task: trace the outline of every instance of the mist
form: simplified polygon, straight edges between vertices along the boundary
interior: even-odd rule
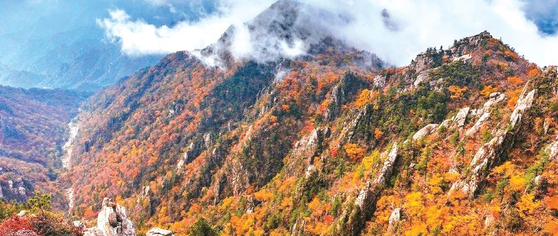
[[[149,22],[157,27],[173,26],[180,22],[195,20],[212,12],[214,7],[212,1],[175,1],[163,4],[158,4],[145,0],[107,0],[85,1],[63,0],[24,0],[20,1],[0,0],[0,70],[0,84],[17,87],[61,88],[94,91],[109,85],[145,67],[153,65],[166,54],[151,53],[133,56],[121,52],[120,45],[111,43],[105,36],[105,30],[97,25],[96,19],[110,17],[108,9],[122,9]]]
[[[558,36],[554,35],[555,13],[540,6],[547,6],[549,2],[534,1],[528,2],[517,0],[459,0],[455,1],[433,0],[403,0],[399,1],[377,0],[326,1],[312,0],[299,0],[303,3],[317,10],[304,12],[315,22],[309,25],[327,31],[314,37],[323,37],[326,33],[344,41],[350,46],[375,53],[388,63],[399,66],[407,65],[416,55],[429,47],[450,46],[454,40],[473,35],[488,30],[495,37],[514,47],[519,54],[542,66],[558,64],[558,58],[548,55],[547,51],[558,51]],[[233,41],[233,53],[235,58],[260,57],[257,37],[246,35],[245,24],[276,1],[266,0],[256,2],[244,0],[220,0],[214,2],[215,10],[195,20],[186,20],[173,25],[165,25],[157,26],[124,10],[116,8],[110,10],[110,17],[97,19],[97,24],[104,29],[107,37],[110,41],[121,46],[122,52],[133,56],[157,53],[170,53],[183,50],[191,51],[203,48],[216,42],[225,30],[232,25],[238,32]],[[275,56],[291,57],[303,54],[313,38],[306,38],[279,48]],[[162,0],[156,4],[169,3]],[[274,41],[281,43],[281,38]]]

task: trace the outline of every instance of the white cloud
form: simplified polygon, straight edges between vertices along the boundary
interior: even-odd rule
[[[230,25],[240,25],[241,23],[249,20],[271,4],[253,3],[247,0],[236,1],[230,0],[230,2],[222,2],[217,12],[198,21],[194,22],[181,22],[172,27],[165,26],[157,27],[141,19],[133,20],[124,10],[109,10],[110,18],[102,19],[97,19],[97,24],[104,29],[108,39],[121,45],[122,52],[134,56],[148,54],[163,54],[170,53],[182,50],[193,50],[203,48],[216,41]]]
[[[349,45],[375,53],[381,58],[395,65],[406,65],[419,53],[429,47],[448,46],[455,40],[487,30],[513,47],[526,58],[542,65],[558,64],[558,56],[554,55],[558,50],[558,36],[541,35],[536,25],[525,16],[525,3],[521,0],[457,0],[453,1],[441,0],[350,0],[344,1],[300,0],[309,5],[335,13],[338,18],[331,19],[331,15],[318,11],[308,12],[318,25],[326,27],[331,34],[346,41]],[[237,26],[237,34],[231,50],[236,57],[247,57],[259,47],[255,44],[262,42],[254,42],[242,23],[248,21],[272,4],[272,0],[255,1],[245,0],[222,0],[217,3],[218,8],[216,12],[196,22],[182,22],[171,28],[165,26],[156,27],[140,19],[134,20],[124,12],[119,10],[112,11],[109,19],[98,20],[98,24],[105,29],[108,38],[121,44],[123,53],[131,55],[172,53],[181,50],[193,50],[203,48],[216,41],[231,24]],[[301,54],[306,47],[301,39],[292,44],[280,43],[281,56],[295,56]],[[382,19],[382,12],[385,8],[389,14],[390,27],[386,27],[386,18]],[[348,22],[331,23],[340,19],[348,20]]]

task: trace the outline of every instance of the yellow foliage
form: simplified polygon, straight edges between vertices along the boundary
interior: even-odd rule
[[[230,197],[223,199],[220,206],[219,205],[219,210],[224,210],[228,208],[230,207],[228,206],[230,206],[233,199],[233,197]]]
[[[291,207],[292,207],[292,205],[293,201],[291,197],[286,197],[285,199],[284,197],[281,203],[281,209],[287,209]]]
[[[395,197],[393,196],[383,196],[377,201],[376,208],[377,206],[376,212],[376,216],[378,223],[383,224],[387,224],[388,221],[391,214],[392,209],[391,206],[394,205]]]
[[[432,177],[428,180],[428,184],[429,182],[431,192],[434,194],[442,193],[443,192],[440,186],[443,180],[442,176],[436,175]]]
[[[451,98],[454,99],[458,99],[463,97],[464,92],[465,92],[469,89],[466,86],[462,87],[462,88],[458,86],[452,85],[453,86],[449,86],[449,88],[448,88],[451,93]]]
[[[283,103],[282,108],[283,110],[288,113],[290,112],[290,105],[284,104]]]
[[[535,67],[535,68],[529,70],[528,74],[527,72],[527,77],[529,78],[533,78],[540,74],[540,70],[539,69]]]
[[[525,188],[526,182],[523,176],[517,175],[513,175],[512,177],[511,175],[509,187],[513,190],[516,191],[523,191]]]
[[[421,222],[422,223],[412,224],[412,225],[410,229],[405,232],[405,235],[414,236],[423,235],[427,235],[428,233],[426,224]]]
[[[259,191],[255,193],[254,192],[254,196],[257,200],[262,201],[268,201],[273,198],[274,194],[271,192],[266,191],[268,190],[263,189]]]
[[[362,162],[365,168],[365,170],[367,170],[371,169],[374,164],[379,160],[380,156],[380,152],[376,150],[374,151],[373,151],[371,155],[367,156],[364,158],[363,158]]]
[[[429,229],[434,229],[441,226],[443,222],[442,215],[443,214],[442,209],[441,209],[437,206],[431,206],[427,208],[426,213],[427,218],[426,220],[426,224],[427,224]]]
[[[414,216],[415,216],[419,215],[421,211],[423,206],[422,197],[422,193],[420,192],[412,192],[405,197],[405,208],[409,214],[409,215]]]
[[[499,174],[510,175],[514,170],[515,172],[515,165],[514,165],[510,162],[508,161],[499,166],[494,168],[493,172]]]
[[[483,96],[488,98],[490,95],[491,94],[498,91],[499,90],[491,85],[488,85],[487,87],[486,85],[480,93],[482,96],[483,94]]]
[[[509,92],[509,95],[510,99],[508,101],[507,105],[509,109],[513,110],[515,107],[518,99],[521,94],[522,90],[522,88],[520,88]]]
[[[292,177],[290,177],[283,181],[282,183],[278,190],[278,191],[283,193],[290,189],[292,186],[293,188],[295,181],[296,183],[296,178]]]
[[[316,211],[320,206],[321,205],[322,205],[321,201],[316,197],[314,197],[312,201],[308,204],[308,208],[312,210],[312,211]]]
[[[357,99],[354,103],[354,106],[357,107],[361,107],[365,105],[371,101],[372,99],[372,94],[370,90],[366,89],[365,89],[363,90],[362,90]]]
[[[314,226],[310,225],[308,225],[307,224],[306,229],[314,235],[321,235],[327,231],[328,229],[328,225],[323,223],[324,222],[318,221],[317,221]]]
[[[540,202],[536,202],[532,199],[534,199],[534,195],[532,194],[524,194],[521,198],[521,199],[517,204],[520,214],[521,217],[524,217],[529,214],[533,214],[534,210],[540,205]]]
[[[455,172],[447,172],[443,174],[445,180],[446,179],[448,181],[453,183],[454,182],[458,180],[460,176],[460,174]]]

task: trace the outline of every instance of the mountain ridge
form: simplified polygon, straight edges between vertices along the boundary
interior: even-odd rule
[[[526,80],[545,77],[537,66],[521,58],[510,48],[486,32],[457,41],[448,50],[432,48],[421,54],[405,68],[381,68],[382,63],[359,63],[365,52],[338,50],[337,44],[327,44],[316,55],[260,64],[249,61],[231,61],[228,68],[208,67],[196,57],[184,52],[169,55],[154,67],[135,75],[108,89],[90,101],[80,119],[84,127],[108,127],[110,135],[79,133],[76,145],[78,155],[73,172],[93,168],[89,163],[111,161],[132,173],[116,171],[111,180],[104,178],[111,172],[99,173],[95,179],[85,178],[73,183],[77,193],[78,208],[74,212],[79,216],[92,217],[95,210],[83,210],[82,204],[96,201],[86,199],[82,192],[102,192],[98,196],[127,194],[121,202],[134,212],[143,212],[134,216],[140,228],[166,225],[183,234],[184,226],[191,226],[197,217],[204,217],[217,226],[218,231],[240,234],[256,232],[324,233],[350,235],[386,229],[369,220],[384,212],[383,203],[396,186],[390,173],[409,179],[416,168],[403,167],[424,165],[415,161],[424,137],[437,132],[438,128],[420,129],[427,124],[445,124],[457,133],[458,143],[463,135],[457,127],[471,126],[453,114],[461,113],[463,103],[471,107],[481,106],[487,97],[499,96],[495,91],[503,91],[504,97],[511,96],[508,107],[515,108],[514,96],[524,97],[514,92],[524,87]],[[330,206],[336,201],[342,201],[343,210],[326,214],[322,208],[315,209],[314,200]],[[377,152],[389,153],[393,153],[390,162],[364,167],[370,152],[373,160],[384,159]],[[270,214],[269,218],[256,221],[248,228],[243,228],[238,222],[252,219],[263,212]],[[375,173],[387,182],[376,181],[376,185],[367,185],[365,181]],[[349,184],[346,176],[357,175],[360,168],[367,168],[366,173]],[[362,207],[356,210],[350,206],[379,204],[376,211]],[[106,117],[106,109],[125,112],[115,117]],[[133,187],[115,186],[110,183],[129,180]],[[348,166],[348,174],[337,174],[341,166]],[[131,163],[148,163],[135,171]],[[226,217],[229,208],[237,210],[232,218]],[[147,179],[138,179],[138,173],[150,173]],[[456,126],[452,123],[452,116],[463,124]],[[309,214],[310,220],[302,220],[299,215]],[[290,197],[276,199],[277,193]],[[281,210],[274,214],[268,212],[273,208]],[[152,104],[148,108],[136,104]],[[207,207],[209,211],[200,211],[200,207]],[[287,68],[280,77],[280,68]],[[91,123],[98,119],[105,120],[100,123]],[[418,137],[408,141],[407,136]],[[118,143],[129,143],[127,147]],[[109,164],[103,171],[111,169]]]
[[[486,31],[456,41],[448,48],[429,48],[404,67],[390,67],[372,53],[349,47],[325,29],[308,23],[300,11],[308,10],[295,1],[284,0],[276,3],[242,28],[229,28],[217,43],[197,52],[179,52],[168,55],[152,67],[144,69],[95,94],[84,103],[73,123],[79,131],[68,143],[67,170],[57,179],[70,193],[69,216],[90,222],[95,218],[104,220],[111,211],[130,218],[140,234],[154,227],[169,229],[180,235],[327,235],[526,234],[552,234],[557,232],[558,166],[558,95],[558,73],[556,67],[539,68]],[[250,42],[259,41],[248,56],[235,52],[236,37],[247,29]],[[307,45],[297,45],[297,40],[313,39]],[[101,225],[115,231],[125,218],[114,226]],[[284,53],[298,47],[303,53]]]

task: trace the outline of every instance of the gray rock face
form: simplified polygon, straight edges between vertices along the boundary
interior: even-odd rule
[[[374,182],[374,184],[381,185],[385,185],[387,181],[391,176],[392,175],[394,166],[397,159],[398,154],[398,150],[397,143],[395,143],[388,155],[388,156],[378,176]]]
[[[455,121],[458,127],[463,127],[465,124],[467,120],[467,119],[470,109],[469,107],[464,107],[466,108],[463,108],[454,116],[452,120]]]
[[[311,158],[317,155],[321,146],[321,142],[328,136],[330,132],[329,128],[316,128],[308,135],[299,140],[294,146],[293,155],[307,157]]]
[[[382,88],[385,86],[386,81],[386,77],[385,76],[381,76],[379,75],[375,77],[373,81],[373,84],[375,87]]]
[[[363,229],[366,222],[374,213],[376,203],[386,185],[388,180],[391,178],[398,155],[397,148],[397,144],[394,144],[387,157],[381,170],[376,178],[373,182],[367,182],[366,186],[362,189],[354,202],[354,208],[346,209],[339,218],[334,227],[333,235],[360,235],[360,231]]]
[[[477,121],[466,133],[467,136],[472,136],[477,133],[485,122],[489,120],[490,116],[490,112],[486,112],[481,115],[481,116]]]
[[[416,79],[413,83],[414,86],[416,87],[421,83],[429,79],[430,70],[425,70],[427,71],[421,71],[423,72],[419,73]]]
[[[117,204],[110,198],[103,198],[102,208],[98,215],[97,220],[97,227],[88,229],[85,233],[85,236],[135,236],[135,230],[132,221],[127,217],[125,208]]]
[[[317,168],[313,165],[310,165],[310,167],[309,165],[305,174],[305,178],[307,179],[311,177],[313,174],[317,172]]]
[[[0,181],[0,198],[3,198],[7,200],[25,201],[28,197],[28,192],[26,188],[25,182],[27,181],[20,177],[15,179],[10,179],[6,182]],[[0,170],[0,174],[3,172],[1,168]],[[9,172],[13,170],[9,170],[3,169]]]
[[[558,161],[558,136],[557,136],[555,141],[548,147],[549,154],[549,159],[554,161]]]
[[[413,135],[412,139],[415,141],[420,139],[432,133],[438,126],[437,124],[429,124],[421,129]]]
[[[348,74],[343,77],[338,83],[332,90],[330,97],[330,103],[327,110],[324,114],[324,118],[329,121],[332,121],[340,115],[342,109],[341,108],[344,104],[351,100],[356,94],[363,88],[369,87],[365,82],[351,74]]]
[[[485,122],[489,120],[491,113],[491,108],[505,99],[505,95],[498,92],[491,94],[488,101],[486,102],[485,103],[481,109],[478,109],[471,112],[471,115],[476,116],[480,116],[476,122],[466,133],[467,136],[472,136],[477,133]]]
[[[389,218],[389,222],[388,231],[391,231],[397,222],[399,222],[401,218],[401,208],[398,208],[394,209]]]
[[[201,154],[201,153],[204,149],[205,140],[199,139],[201,138],[197,138],[188,145],[187,149],[188,150],[183,153],[183,157],[181,158],[177,164],[177,168],[180,169],[186,164],[190,163],[194,158]]]
[[[304,219],[298,219],[293,226],[291,230],[291,236],[301,236],[305,235],[304,233],[306,222]]]
[[[174,236],[174,233],[172,231],[168,230],[166,230],[158,228],[151,228],[146,234],[146,236]]]
[[[488,171],[497,163],[505,148],[501,148],[514,141],[516,132],[519,126],[521,119],[525,112],[529,110],[533,103],[536,90],[533,90],[528,93],[526,91],[529,85],[528,81],[523,91],[510,118],[509,125],[509,129],[502,129],[497,131],[493,138],[478,150],[470,164],[471,170],[471,174],[463,179],[455,182],[451,187],[450,194],[454,191],[458,190],[463,192],[472,198],[482,182],[488,174]]]
[[[490,112],[491,108],[495,105],[501,102],[506,98],[505,95],[499,92],[496,92],[489,95],[489,100],[487,100],[484,104],[482,108],[473,111],[470,113],[474,116],[478,116],[484,113]]]
[[[519,121],[520,123],[522,116],[522,114],[531,107],[534,100],[534,95],[535,97],[536,90],[533,90],[526,94],[527,87],[530,83],[528,82],[517,102],[516,107],[513,112],[510,118],[510,122],[511,128],[514,128]]]

